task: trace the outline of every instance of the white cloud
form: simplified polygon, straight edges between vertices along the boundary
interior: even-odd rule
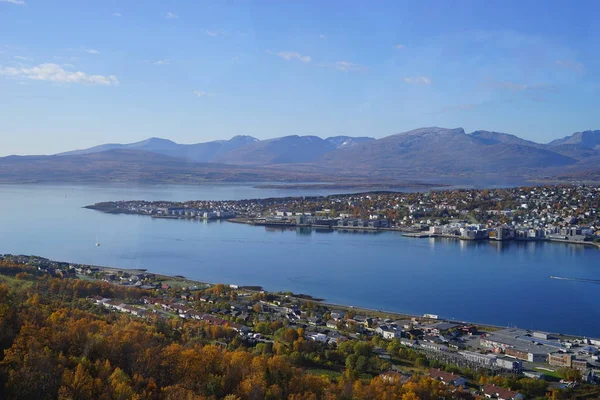
[[[177,19],[178,17],[178,15],[172,12],[167,12],[165,16],[165,18],[170,19]]]
[[[353,63],[346,61],[339,61],[335,62],[335,68],[338,70],[347,72],[348,71],[363,71],[367,69],[367,67],[362,65]]]
[[[324,40],[328,37],[324,34],[320,34],[319,37],[320,39]]]
[[[585,67],[583,63],[578,62],[571,60],[556,60],[556,65],[562,68],[571,70],[578,73],[582,73],[585,71]]]
[[[24,5],[26,4],[24,0],[0,0],[0,2],[8,3],[16,5]]]
[[[204,97],[209,96],[209,93],[207,92],[196,90],[194,90],[193,93],[198,97]]]
[[[118,85],[118,79],[113,75],[92,75],[79,71],[68,71],[64,69],[60,65],[51,63],[46,63],[30,68],[0,67],[0,76],[4,76],[18,78],[27,78],[33,80],[49,81],[59,83],[79,83],[97,85]]]
[[[152,64],[157,65],[166,65],[170,64],[170,60],[168,59],[164,59],[156,61]]]
[[[210,36],[215,37],[220,36],[224,36],[225,34],[225,32],[218,30],[205,30],[205,33]]]
[[[403,44],[396,44],[394,47],[397,49],[402,50],[406,48],[407,47]]]
[[[422,85],[430,85],[432,84],[432,80],[428,77],[422,76],[417,76],[415,77],[406,77],[405,76],[404,81],[409,84]]]
[[[14,56],[14,58],[20,60],[25,61],[29,61],[33,60],[32,58],[24,56],[21,56],[17,55],[19,56]]]
[[[89,54],[93,54],[95,55],[100,54],[100,51],[99,51],[95,49],[84,49],[85,52]]]
[[[274,52],[267,50],[267,53],[275,55],[287,61],[298,60],[302,62],[307,63],[311,62],[311,57],[306,55],[301,55],[300,53],[296,52],[291,52],[287,51],[281,52]]]
[[[118,12],[114,12],[112,15],[115,17],[122,17],[122,14]]]

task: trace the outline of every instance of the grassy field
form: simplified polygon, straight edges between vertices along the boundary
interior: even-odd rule
[[[25,289],[31,287],[33,284],[33,282],[28,280],[24,280],[16,279],[16,278],[5,275],[0,275],[0,283],[2,283],[6,284],[11,287],[13,287],[19,289]]]
[[[311,368],[306,371],[306,372],[314,375],[325,376],[329,377],[331,379],[336,379],[341,378],[342,374],[341,372],[325,369],[315,368]]]
[[[202,289],[203,288],[209,287],[210,285],[188,280],[178,279],[169,279],[161,280],[162,284],[167,284],[172,287],[176,288],[183,287],[190,287],[197,286],[197,287]]]
[[[557,371],[552,371],[544,369],[536,368],[535,369],[536,371],[542,373],[547,376],[552,378],[556,378],[558,380],[562,379],[564,377]]]

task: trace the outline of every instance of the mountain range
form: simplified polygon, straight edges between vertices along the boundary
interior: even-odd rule
[[[259,165],[313,161],[325,153],[338,149],[349,147],[376,139],[367,137],[357,137],[339,136],[322,139],[316,136],[301,136],[295,135],[261,141],[253,137],[240,135],[227,140],[220,140],[194,144],[179,144],[166,139],[152,138],[142,141],[129,144],[105,144],[86,149],[66,152],[57,155],[63,156],[91,154],[113,150],[136,150],[166,155],[183,159],[194,162],[209,162],[238,164]]]
[[[314,136],[288,136],[266,140],[259,140],[250,136],[236,136],[230,139],[193,144],[179,144],[166,139],[154,138],[130,144],[104,144],[87,149],[70,151],[51,156],[12,156],[0,158],[0,182],[130,182],[180,182],[191,183],[207,181],[324,181],[331,182],[363,180],[367,182],[404,180],[435,179],[450,183],[457,179],[480,177],[493,181],[498,181],[511,177],[526,179],[549,179],[598,177],[600,170],[600,130],[579,132],[545,144],[529,141],[507,133],[479,130],[468,134],[461,128],[427,127],[381,138],[337,136],[324,139]]]

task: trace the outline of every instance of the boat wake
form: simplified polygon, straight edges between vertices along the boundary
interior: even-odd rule
[[[551,279],[562,280],[572,281],[583,282],[600,284],[600,280],[593,279],[577,278],[560,277],[554,276],[550,276]]]

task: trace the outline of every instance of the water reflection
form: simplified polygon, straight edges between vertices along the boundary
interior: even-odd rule
[[[383,231],[366,230],[354,229],[337,229],[336,232],[341,235],[372,235],[372,236],[384,233],[387,233]]]

